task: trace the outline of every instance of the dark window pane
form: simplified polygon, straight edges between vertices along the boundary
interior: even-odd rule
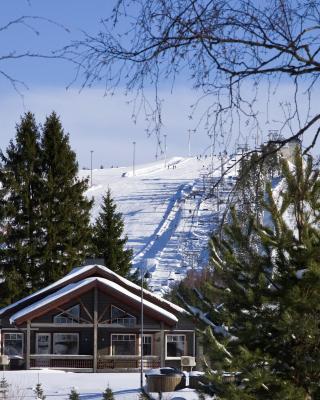
[[[144,343],[143,346],[143,355],[152,355],[151,348],[151,343]]]
[[[136,354],[135,349],[135,341],[112,341],[112,354],[115,355],[134,355]]]
[[[9,334],[4,334],[4,354],[10,356],[23,356],[23,334],[21,333],[7,333]]]
[[[78,354],[78,344],[79,338],[77,334],[64,334],[56,333],[58,334],[54,334],[54,354],[63,354],[61,355],[68,354]]]
[[[55,316],[54,315],[53,322],[58,323],[79,323],[80,317],[80,305],[75,305],[69,309]]]
[[[185,341],[185,336],[183,335],[168,335],[167,338],[167,357],[180,357],[184,355]]]

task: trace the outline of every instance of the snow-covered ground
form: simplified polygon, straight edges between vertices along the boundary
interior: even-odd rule
[[[102,392],[109,386],[113,391],[116,400],[138,400],[140,392],[140,373],[77,373],[48,370],[30,370],[28,371],[8,371],[4,372],[4,376],[9,385],[8,400],[26,400],[35,399],[34,389],[38,383],[41,383],[46,399],[59,400],[67,400],[73,387],[80,395],[80,400],[102,400]],[[194,390],[186,388],[175,392],[164,393],[162,399],[165,400],[195,400],[199,398]],[[158,397],[155,393],[153,398],[157,399]]]
[[[115,168],[93,170],[93,184],[86,193],[89,198],[94,198],[94,205],[92,213],[93,220],[99,214],[102,197],[109,187],[119,210],[123,215],[125,223],[125,229],[129,239],[128,246],[134,250],[133,267],[148,269],[151,275],[148,285],[154,291],[160,294],[166,291],[171,284],[185,276],[187,269],[202,266],[207,262],[207,245],[208,237],[218,222],[230,189],[233,184],[232,176],[236,171],[231,167],[220,190],[208,196],[213,182],[218,180],[221,175],[221,170],[225,171],[232,165],[232,161],[226,157],[213,157],[193,157],[187,158],[175,157],[168,160],[166,168],[163,160],[143,165],[136,166],[134,175],[132,166]],[[90,174],[90,170],[81,170],[79,176],[87,178]]]

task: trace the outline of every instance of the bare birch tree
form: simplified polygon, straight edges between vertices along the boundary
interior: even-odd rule
[[[306,136],[308,148],[314,146],[319,134],[320,113],[312,105],[317,91],[320,68],[320,2],[316,0],[273,0],[266,2],[255,0],[117,0],[111,16],[101,20],[101,30],[95,35],[86,34],[85,38],[64,49],[70,58],[78,64],[78,75],[83,77],[82,86],[90,86],[97,82],[104,81],[106,93],[113,94],[116,88],[124,87],[126,92],[133,94],[135,116],[144,110],[151,127],[157,131],[161,126],[161,100],[159,90],[164,82],[174,85],[182,74],[195,91],[195,102],[191,106],[190,119],[201,102],[206,102],[205,111],[195,124],[197,129],[201,124],[208,134],[213,134],[216,142],[227,143],[239,124],[246,137],[259,135],[266,128],[259,125],[259,110],[263,98],[266,110],[282,86],[288,87],[292,94],[279,104],[282,114],[281,121],[275,121],[284,137],[274,141],[280,148],[291,139]],[[146,88],[154,87],[154,98],[150,100],[146,95]]]

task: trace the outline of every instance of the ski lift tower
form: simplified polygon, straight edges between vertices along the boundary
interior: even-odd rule
[[[272,141],[283,140],[283,138],[281,134],[280,134],[278,130],[269,130],[268,133],[268,141]]]
[[[213,140],[214,136],[211,132],[211,134],[209,134],[210,142],[211,142],[210,146],[211,152],[210,151],[211,161],[211,173],[213,176],[213,150],[214,144]]]
[[[197,132],[195,131],[197,130],[193,129],[194,130],[188,129],[188,157],[191,157],[191,134],[195,134]]]

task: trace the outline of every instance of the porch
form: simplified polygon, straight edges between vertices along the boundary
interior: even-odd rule
[[[12,369],[34,369],[43,368],[69,370],[88,372],[117,371],[139,371],[141,367],[141,355],[143,355],[142,368],[147,369],[169,366],[180,366],[181,356],[195,356],[195,334],[193,326],[182,312],[178,319],[176,315],[180,310],[178,306],[157,298],[153,294],[144,293],[150,298],[142,300],[137,294],[133,294],[119,284],[105,278],[93,276],[82,281],[67,284],[68,290],[62,289],[41,299],[6,317],[5,323],[0,331],[1,353],[10,356]],[[134,288],[132,282],[129,288]],[[20,308],[20,303],[15,307]]]
[[[82,370],[80,372],[94,372],[94,357],[90,355],[68,355],[30,354],[30,369],[46,368],[55,369],[60,369],[74,371]],[[131,356],[112,356],[104,355],[98,357],[97,360],[96,372],[103,372],[113,370],[114,372],[123,371],[128,371],[132,372],[140,370],[141,362],[141,358],[139,355]],[[160,357],[156,356],[143,356],[143,370],[160,367]]]

